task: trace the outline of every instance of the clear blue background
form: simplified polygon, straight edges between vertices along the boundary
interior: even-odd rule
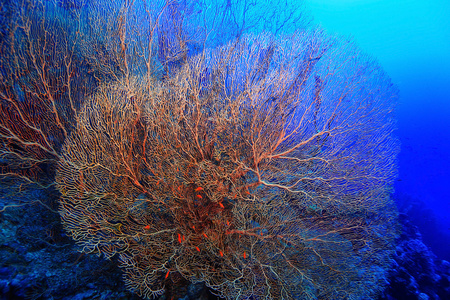
[[[353,38],[364,51],[376,57],[382,66],[386,70],[400,90],[400,103],[398,109],[398,129],[397,134],[401,142],[401,152],[399,158],[399,178],[396,184],[396,192],[423,202],[423,212],[430,208],[437,217],[440,231],[450,232],[450,81],[450,0],[443,0],[304,0],[305,8],[314,18],[314,22],[322,25],[328,32]],[[450,248],[441,250],[450,252]]]

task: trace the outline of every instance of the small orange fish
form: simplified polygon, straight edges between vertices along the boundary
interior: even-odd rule
[[[195,247],[198,252],[200,252],[200,248],[197,246]]]
[[[197,198],[202,199],[202,196],[200,195],[196,195]]]
[[[243,257],[245,260],[246,258],[246,252],[244,250]]]
[[[223,257],[223,252],[221,251],[219,251],[220,256]]]
[[[226,222],[228,227],[230,224],[228,220],[226,220],[228,221]]]
[[[194,190],[197,192],[203,190],[203,188],[202,187],[198,187]]]
[[[224,206],[221,202],[220,203],[219,201],[219,205],[223,210]]]
[[[183,234],[182,238],[184,242],[185,240],[185,236]]]
[[[205,234],[207,233],[203,233],[203,235],[206,239],[207,238],[209,237]]]
[[[178,240],[181,245],[181,236],[178,232]]]
[[[147,224],[144,228],[144,229],[149,230],[150,228],[149,224],[148,226]]]
[[[170,271],[170,269],[169,269],[166,274],[165,277],[165,279],[167,279],[169,275]]]

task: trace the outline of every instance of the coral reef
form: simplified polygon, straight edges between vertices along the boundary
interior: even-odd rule
[[[450,263],[445,260],[438,259],[429,248],[423,243],[421,235],[416,226],[412,225],[409,216],[404,214],[400,214],[400,222],[402,226],[402,233],[398,241],[396,252],[393,258],[394,262],[394,266],[389,273],[389,283],[388,287],[380,299],[432,299],[434,300],[450,298]]]

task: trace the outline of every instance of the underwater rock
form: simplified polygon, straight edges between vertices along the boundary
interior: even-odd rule
[[[396,253],[393,258],[393,266],[389,274],[389,283],[388,287],[379,299],[431,299],[435,300],[442,299],[450,299],[450,263],[444,260],[439,260],[430,249],[430,248],[423,243],[419,229],[411,223],[407,214],[400,214],[399,219],[402,226],[402,232],[397,244]]]

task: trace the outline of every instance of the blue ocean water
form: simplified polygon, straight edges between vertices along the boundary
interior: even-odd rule
[[[401,208],[414,210],[415,220],[420,227],[426,241],[441,258],[450,259],[450,120],[450,20],[450,2],[443,0],[424,1],[408,0],[391,1],[375,0],[344,0],[340,1],[326,0],[306,0],[305,4],[317,22],[330,32],[354,38],[362,49],[375,56],[400,90],[398,113],[397,134],[401,143],[401,151],[399,155],[399,176],[395,185],[396,193]]]
[[[1,91],[0,156],[1,185],[0,194],[0,299],[218,299],[217,294],[228,299],[294,299],[446,299],[450,294],[449,209],[450,91],[450,4],[445,1],[288,1],[290,10],[281,10],[269,1],[115,1],[90,7],[86,0],[29,1],[3,1],[0,13],[0,48],[7,59],[0,60]],[[269,138],[284,131],[295,137],[278,143],[287,149],[305,136],[319,134],[300,147],[292,164],[283,165],[274,154],[264,171],[232,165],[240,156],[260,152],[237,143],[250,130]],[[376,97],[385,93],[395,101],[394,90],[399,89],[395,136],[399,139],[398,172],[391,195],[384,190],[391,182],[398,142],[390,136],[391,102]],[[283,78],[304,98],[296,109],[264,94],[286,88]],[[258,105],[250,111],[249,99],[227,116],[220,103],[236,103],[235,91],[255,92],[252,98]],[[303,132],[291,124],[281,130],[269,131],[285,120],[278,107],[287,107],[288,115],[307,118]],[[215,130],[189,135],[198,111],[187,105],[198,96],[205,128]],[[371,62],[359,69],[367,60],[345,40],[349,39],[381,65],[396,86],[392,88]],[[145,69],[157,83],[148,90],[139,87]],[[176,165],[181,150],[195,158],[189,166]],[[111,23],[76,24],[77,17],[89,23],[91,14]],[[180,93],[179,87],[199,84],[201,92]],[[63,120],[44,125],[54,108]],[[272,36],[294,33],[301,32],[290,40],[272,40]],[[372,95],[379,106],[368,110],[359,96],[370,102]],[[185,150],[200,134],[197,151],[191,152]],[[50,109],[38,102],[55,98],[56,107]],[[345,134],[355,124],[369,131]],[[355,79],[355,89],[346,90],[347,77]],[[43,119],[44,132],[36,137],[33,133]],[[117,165],[126,167],[127,177],[113,170]],[[257,127],[270,114],[277,121]],[[222,124],[235,116],[242,117],[242,122]],[[316,40],[335,41],[323,49]],[[152,132],[150,116],[161,123]],[[337,116],[322,103],[336,105]],[[115,130],[131,127],[118,138]],[[186,106],[174,106],[186,95]],[[135,109],[144,98],[146,110]],[[158,32],[152,41],[143,33]],[[190,67],[192,78],[179,70]],[[226,132],[209,145],[216,133]],[[101,101],[102,91],[112,103]],[[390,205],[392,196],[400,214]],[[22,26],[14,27],[8,21],[15,20]],[[223,140],[233,144],[220,149]],[[180,129],[185,136],[170,135]],[[68,81],[75,92],[68,93]],[[149,27],[154,16],[157,25]],[[298,69],[307,71],[291,76]],[[95,86],[102,79],[108,84]],[[335,121],[346,125],[333,127]],[[194,165],[198,172],[189,171]]]

